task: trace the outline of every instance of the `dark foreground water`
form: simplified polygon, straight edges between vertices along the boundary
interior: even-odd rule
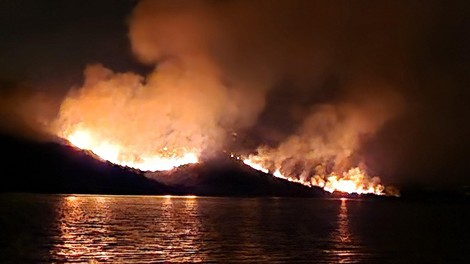
[[[247,263],[466,263],[470,262],[470,208],[468,204],[406,202],[402,201],[371,201],[286,198],[187,198],[140,196],[90,196],[11,194],[0,194],[0,263],[62,263],[66,262],[89,263],[207,262],[228,263],[236,262]]]

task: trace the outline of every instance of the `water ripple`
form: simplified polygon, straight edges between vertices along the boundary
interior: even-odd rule
[[[0,263],[179,263],[183,262],[216,263],[445,263],[467,259],[465,248],[469,243],[468,236],[469,206],[463,205],[432,207],[420,204],[380,203],[352,200],[295,199],[291,198],[230,198],[126,196],[15,195],[0,198]]]

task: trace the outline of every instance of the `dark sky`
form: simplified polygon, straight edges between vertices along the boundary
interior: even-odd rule
[[[268,92],[265,110],[261,114],[257,125],[245,133],[275,141],[289,133],[298,122],[296,115],[312,104],[335,100],[348,91],[341,84],[350,79],[368,79],[373,75],[390,82],[404,99],[405,111],[386,124],[361,149],[372,169],[380,173],[388,182],[430,182],[434,184],[470,184],[470,95],[470,10],[468,1],[353,1],[340,1],[330,4],[317,4],[324,9],[317,10],[315,5],[307,1],[284,2],[272,10],[259,11],[264,24],[249,26],[249,17],[234,28],[233,42],[238,45],[237,53],[225,54],[223,48],[213,48],[225,68],[235,67],[226,61],[243,62],[233,57],[247,57],[246,62],[251,64],[258,59],[272,65],[297,65],[286,70],[281,66],[283,74]],[[149,72],[153,67],[143,65],[133,56],[128,36],[128,19],[137,1],[14,0],[1,0],[0,5],[0,80],[4,89],[19,84],[48,93],[64,93],[73,85],[80,84],[83,70],[87,64],[99,62],[116,71]],[[329,62],[321,65],[317,61],[324,52]],[[245,76],[243,71],[230,70],[236,76]],[[275,55],[279,51],[289,50],[286,55]],[[207,1],[216,6],[225,1]],[[291,50],[306,50],[303,56]],[[281,16],[279,24],[276,16]],[[250,44],[257,48],[249,49]],[[395,17],[397,13],[404,17]]]
[[[2,40],[0,44],[1,70],[0,78],[24,82],[32,82],[36,85],[44,83],[55,82],[60,86],[64,86],[63,81],[78,81],[86,64],[96,62],[101,62],[117,70],[125,71],[138,65],[131,55],[130,46],[127,36],[127,18],[135,5],[136,1],[61,1],[57,0],[47,1],[19,0],[21,1],[1,1],[0,6],[0,32]]]

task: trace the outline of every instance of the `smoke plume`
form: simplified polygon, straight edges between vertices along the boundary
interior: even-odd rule
[[[210,46],[217,44],[211,38],[221,31],[201,5],[186,4],[182,5],[169,2],[142,1],[133,13],[130,25],[130,36],[134,52],[142,62],[155,65],[155,71],[144,77],[134,73],[115,73],[101,65],[89,65],[85,71],[85,81],[83,86],[72,91],[62,104],[55,129],[64,137],[77,130],[92,131],[93,137],[99,140],[119,145],[121,155],[134,156],[163,154],[172,156],[190,152],[198,154],[208,150],[217,151],[223,146],[225,138],[234,131],[252,125],[263,106],[263,88],[254,87],[254,83],[243,82],[243,86],[225,82],[223,72],[210,53]]]
[[[129,37],[133,53],[140,62],[152,66],[153,70],[144,76],[133,72],[118,73],[99,64],[90,65],[85,69],[83,87],[72,89],[61,105],[53,130],[62,137],[68,138],[78,131],[92,134],[94,141],[108,144],[118,149],[120,158],[127,160],[138,160],[152,155],[181,156],[189,152],[198,155],[215,153],[220,150],[248,153],[255,151],[270,163],[290,174],[300,174],[293,167],[303,167],[307,171],[318,170],[319,163],[326,174],[333,172],[340,174],[367,161],[361,155],[362,144],[375,135],[382,127],[404,109],[404,102],[399,94],[405,89],[410,77],[406,71],[413,40],[427,20],[413,17],[410,6],[403,3],[381,3],[340,1],[333,3],[305,1],[147,1],[139,1],[129,19]]]
[[[125,160],[138,160],[140,156],[164,155],[171,157],[190,152],[201,157],[221,150],[238,155],[247,156],[263,149],[286,156],[270,161],[280,163],[299,147],[297,156],[317,154],[316,158],[329,160],[327,170],[342,171],[344,167],[366,164],[368,173],[381,175],[385,182],[431,183],[467,182],[468,124],[465,119],[468,108],[469,44],[468,1],[395,1],[343,0],[321,1],[295,0],[286,1],[198,0],[87,1],[28,1],[7,1],[2,5],[0,55],[0,131],[42,138],[44,130],[89,146],[98,144],[103,153],[114,153],[117,148]]]
[[[330,164],[339,173],[344,171],[360,148],[362,135],[371,136],[387,121],[394,116],[401,103],[396,95],[392,101],[379,94],[394,94],[392,86],[382,74],[400,62],[399,57],[402,46],[399,40],[405,38],[408,33],[395,29],[398,19],[377,24],[374,18],[345,23],[359,10],[351,9],[335,9],[336,5],[297,0],[292,3],[263,1],[252,3],[240,1],[140,1],[130,17],[129,34],[134,54],[143,63],[154,65],[154,70],[145,77],[132,72],[116,73],[99,64],[88,66],[85,71],[85,80],[82,87],[72,90],[62,104],[54,128],[63,137],[69,137],[78,130],[91,133],[95,141],[112,145],[120,151],[120,158],[134,160],[153,155],[180,156],[186,153],[213,153],[224,148],[243,148],[245,137],[266,125],[265,120],[273,120],[277,127],[267,124],[268,130],[286,134],[274,140],[278,147],[266,151],[275,153],[270,162],[305,162],[305,166],[315,167],[319,164]],[[369,36],[362,40],[351,39],[347,36],[365,28],[371,27]],[[403,14],[399,6],[368,6],[372,11],[388,7],[397,14]],[[374,39],[374,35],[381,36],[379,30],[390,30],[385,39]],[[269,93],[277,93],[277,103],[274,107]],[[371,78],[385,80],[378,85],[370,85]],[[255,145],[264,143],[263,135],[258,133]],[[335,16],[325,16],[324,11],[335,11]],[[230,143],[230,138],[240,132],[241,136]],[[291,91],[292,97],[284,97],[285,91]],[[280,113],[279,119],[272,117],[273,113]],[[300,127],[282,130],[283,126]],[[339,92],[342,96],[325,96]],[[386,42],[393,37],[399,41]],[[365,70],[374,64],[373,71]],[[365,84],[367,89],[357,88]],[[389,53],[380,53],[387,48]]]
[[[379,178],[369,178],[364,158],[360,154],[360,148],[363,142],[372,136],[388,121],[402,111],[402,100],[399,95],[389,92],[373,95],[369,94],[365,99],[356,95],[348,100],[334,104],[326,104],[318,105],[312,108],[296,132],[283,141],[276,147],[262,146],[258,148],[257,153],[250,155],[247,161],[278,175],[290,179],[297,180],[305,184],[330,188],[331,181],[344,180],[349,180],[353,177],[359,177],[352,182],[364,183],[364,191],[381,183]]]

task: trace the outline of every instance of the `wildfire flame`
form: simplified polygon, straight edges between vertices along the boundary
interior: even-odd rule
[[[104,140],[98,137],[91,130],[77,129],[69,133],[64,133],[63,137],[69,141],[73,145],[81,149],[88,150],[92,152],[101,158],[112,163],[144,171],[160,171],[169,170],[187,164],[196,163],[198,162],[198,158],[196,154],[192,152],[186,152],[179,155],[167,149],[163,149],[159,154],[152,154],[140,155],[133,153],[129,153],[124,146]]]
[[[277,168],[273,171],[271,171],[260,162],[257,161],[257,156],[251,156],[242,160],[243,162],[254,169],[267,173],[272,172],[273,176],[310,187],[315,186],[323,188],[326,191],[332,193],[336,191],[351,194],[366,194],[385,195],[385,189],[384,185],[380,184],[380,179],[377,177],[370,178],[365,171],[358,167],[351,168],[340,176],[333,173],[325,177],[323,176],[316,175],[308,179],[302,178],[287,177],[281,173],[280,168]]]
[[[84,129],[75,129],[70,132],[64,132],[62,136],[66,139],[73,145],[81,149],[89,150],[102,159],[115,164],[145,171],[161,171],[170,170],[186,164],[197,163],[198,159],[197,155],[192,152],[186,152],[179,155],[165,148],[159,154],[145,155],[129,154],[124,146],[104,140],[90,130]],[[384,195],[385,187],[380,183],[380,179],[377,177],[370,178],[365,171],[358,167],[354,167],[345,172],[340,176],[334,173],[327,176],[322,176],[316,175],[310,178],[300,177],[289,177],[281,173],[281,168],[277,168],[273,171],[262,164],[260,157],[252,155],[247,158],[241,159],[243,163],[259,171],[266,173],[272,173],[273,176],[310,187],[315,186],[320,187],[331,193],[336,192],[341,192],[351,194],[367,194]],[[231,157],[235,157],[240,158],[232,153]]]

